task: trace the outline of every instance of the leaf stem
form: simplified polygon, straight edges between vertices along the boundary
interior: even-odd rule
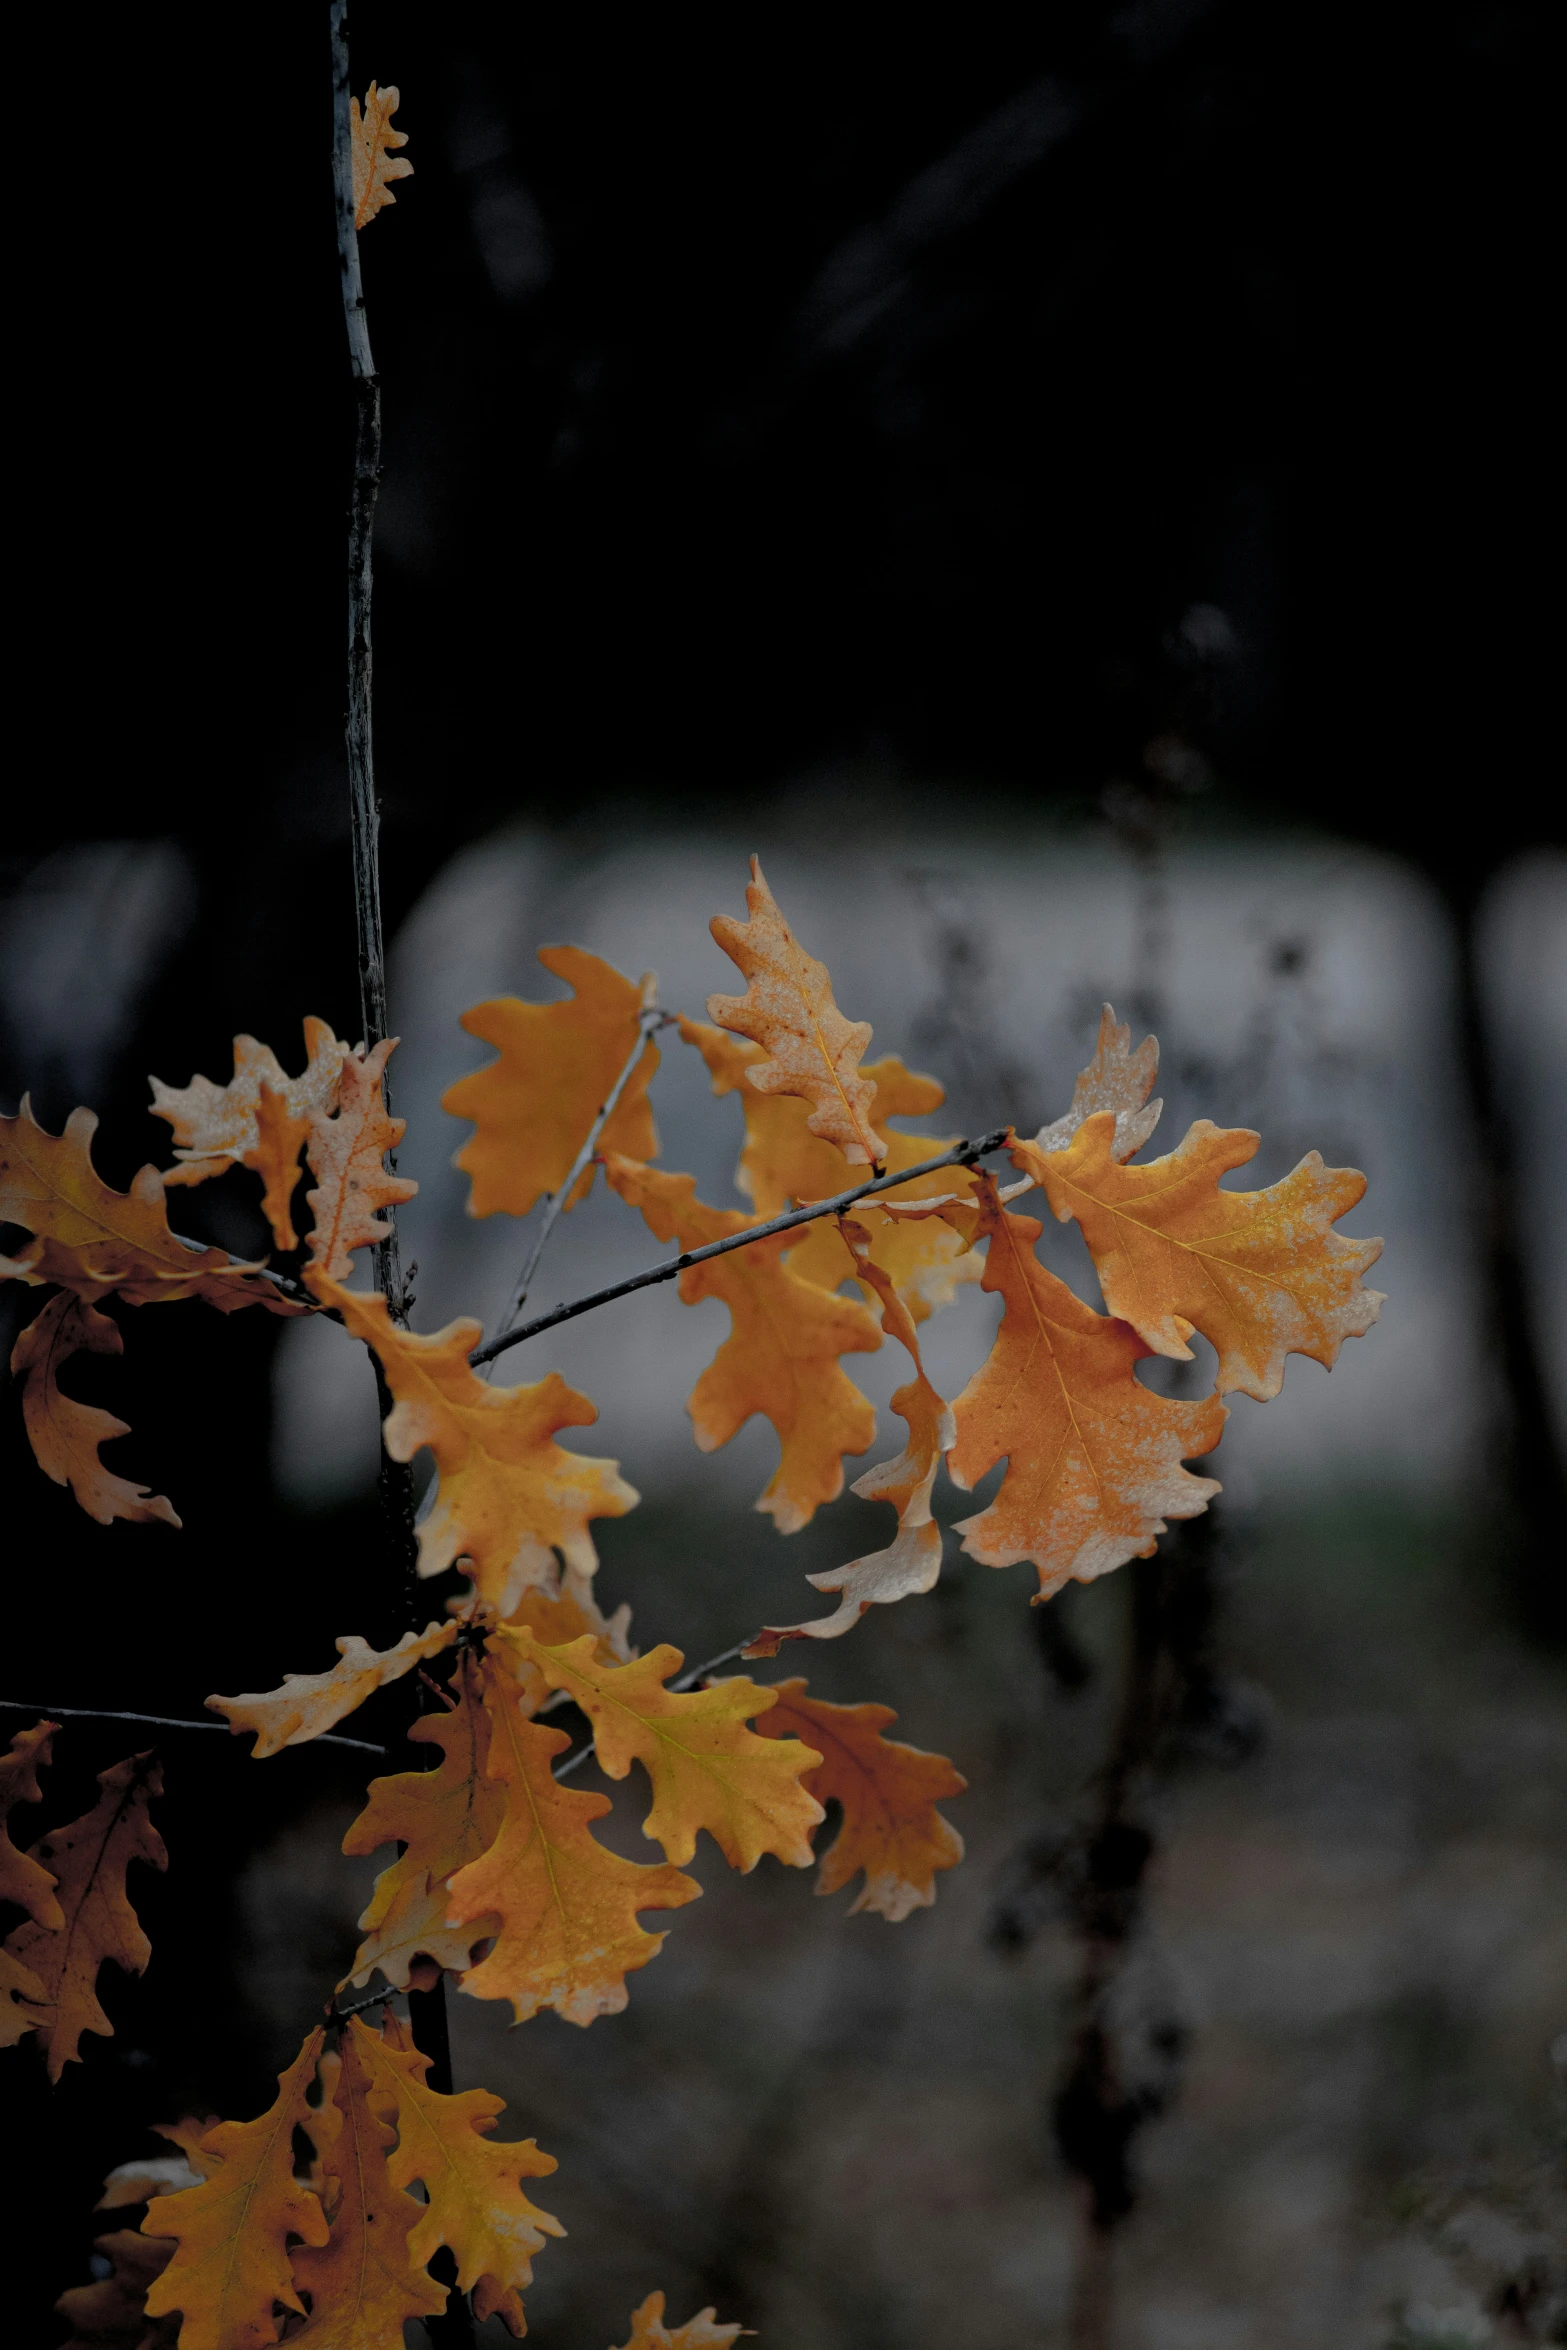
[[[509,1348],[543,1331],[645,1287],[672,1279],[687,1268],[826,1216],[839,1214],[859,1201],[950,1166],[965,1165],[1005,1146],[1013,1130],[1007,1125],[972,1141],[962,1141],[946,1152],[914,1166],[879,1176],[826,1200],[808,1204],[674,1258],[555,1309],[524,1324],[504,1330],[474,1350],[468,1360],[476,1367],[490,1362]]]

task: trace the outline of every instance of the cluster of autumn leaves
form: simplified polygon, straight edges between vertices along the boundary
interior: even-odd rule
[[[96,1518],[178,1521],[168,1502],[104,1468],[97,1447],[123,1425],[61,1391],[58,1371],[75,1349],[120,1350],[103,1299],[328,1312],[375,1351],[393,1401],[383,1438],[393,1458],[434,1455],[435,1499],[419,1530],[421,1575],[460,1567],[470,1588],[445,1616],[380,1653],[348,1636],[330,1672],[289,1675],[278,1690],[208,1700],[264,1756],[325,1733],[377,1688],[452,1651],[444,1707],[414,1727],[438,1767],[377,1779],[344,1849],[400,1848],[376,1884],[349,1982],[427,1988],[448,1968],[465,1991],[585,2024],[626,2004],[625,1978],[662,1946],[637,1918],[697,1897],[685,1868],[704,1829],[734,1867],[806,1863],[828,1798],[843,1810],[818,1889],[866,1879],[856,1904],[896,1921],[927,1902],[962,1843],[934,1806],[964,1784],[948,1762],[886,1738],[887,1709],[824,1705],[800,1681],[679,1688],[677,1650],[631,1651],[625,1610],[608,1619],[595,1603],[592,1522],[635,1504],[615,1462],[572,1453],[554,1439],[598,1415],[557,1373],[514,1389],[489,1384],[472,1365],[479,1323],[414,1334],[379,1295],[346,1284],[412,1189],[388,1164],[404,1130],[383,1099],[390,1041],[355,1051],[310,1019],[304,1073],[291,1079],[264,1044],[237,1038],[232,1080],[152,1089],[175,1134],[175,1164],[115,1194],[92,1169],[90,1111],[50,1137],[24,1109],[0,1128],[0,1217],[32,1236],[3,1274],[55,1290],[12,1356],[36,1457]],[[778,1432],[779,1465],[757,1505],[787,1534],[843,1490],[845,1458],[870,1446],[875,1416],[841,1362],[894,1338],[912,1367],[893,1399],[908,1441],[854,1485],[897,1513],[888,1547],[810,1579],[838,1602],[827,1614],[756,1633],[746,1654],[849,1631],[864,1611],[930,1589],[943,1555],[930,1497],[940,1466],[964,1489],[1007,1461],[995,1499],[959,1526],[966,1552],[987,1565],[1035,1564],[1040,1598],[1152,1551],[1166,1521],[1199,1512],[1217,1486],[1183,1466],[1218,1443],[1227,1390],[1275,1396],[1289,1351],[1329,1364],[1381,1302],[1359,1280],[1380,1247],[1333,1231],[1364,1181],[1310,1156],[1284,1181],[1250,1194],[1220,1188],[1258,1140],[1199,1121],[1168,1157],[1133,1165],[1159,1115],[1152,1039],[1135,1052],[1108,1010],[1067,1114],[1009,1149],[1019,1180],[1003,1188],[977,1163],[951,1164],[682,1270],[681,1297],[721,1299],[732,1327],[687,1404],[698,1446],[713,1450],[759,1412]],[[747,984],[678,1029],[745,1114],[741,1210],[702,1203],[691,1177],[660,1169],[648,1090],[660,1058],[645,1018],[653,995],[581,949],[544,949],[540,960],[573,991],[547,1006],[498,998],[463,1019],[499,1056],[444,1097],[475,1129],[460,1155],[475,1214],[527,1215],[545,1195],[584,1196],[596,1168],[659,1239],[691,1252],[949,1151],[954,1139],[886,1129],[939,1107],[942,1089],[891,1058],[865,1064],[871,1031],[838,1011],[827,971],[799,945],[754,863],[746,921],[711,925]],[[365,2193],[394,2197],[381,2277],[386,2341],[444,2294],[424,2266],[439,2241],[452,2246],[462,2286],[521,2330],[520,2290],[545,2228],[516,2183],[548,2160],[483,2138],[496,2101],[436,2098],[395,2022],[378,2034],[352,2019],[334,2057],[307,2040],[270,2116],[190,2140],[210,2172],[152,2206],[146,2228],[171,2248],[146,2309],[184,2312],[184,2346],[275,2340],[274,2319],[325,2343]],[[23,1876],[31,1918],[7,1944],[9,2036],[37,2029],[55,2077],[83,2031],[107,2029],[91,1989],[103,1955],[138,1969],[147,1953],[122,1891],[128,1858],[162,1859],[145,1811],[156,1771],[136,1757],[106,1775],[98,1812],[51,1840],[63,1871],[0,1842]],[[296,1276],[182,1241],[167,1224],[170,1194],[240,1165],[257,1173],[276,1248],[290,1253],[303,1154],[310,1220]],[[537,1717],[567,1697],[583,1712],[611,1780],[644,1766],[658,1864],[623,1861],[589,1833],[608,1800],[558,1783],[566,1737]],[[926,1376],[916,1327],[976,1281],[1005,1305],[989,1358],[950,1402]],[[1086,1237],[1108,1312],[1086,1306],[1036,1258],[1040,1224],[1008,1203],[1033,1187]],[[1189,1360],[1194,1331],[1216,1349],[1216,1390],[1195,1402],[1158,1397],[1135,1374],[1149,1353]],[[72,1902],[70,1837],[114,1847],[93,1881],[120,1902],[113,1919]],[[33,1795],[49,1724],[15,1747],[11,1797]],[[268,2171],[237,2238],[223,2217],[251,2158]],[[638,2341],[731,2340],[732,2328],[666,2336],[644,2310]],[[296,2124],[316,2147],[309,2187],[286,2152]]]

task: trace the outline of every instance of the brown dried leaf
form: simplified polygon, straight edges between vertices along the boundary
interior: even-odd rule
[[[350,96],[350,141],[356,230],[362,230],[381,208],[396,203],[389,183],[413,174],[412,162],[391,152],[408,144],[407,134],[391,129],[390,120],[401,102],[396,85],[381,89],[372,81],[368,91],[362,116],[357,97]]]
[[[389,1239],[392,1229],[376,1211],[405,1203],[417,1193],[418,1183],[387,1171],[383,1159],[401,1142],[407,1123],[388,1114],[382,1097],[386,1061],[399,1040],[387,1037],[364,1059],[352,1054],[342,1064],[337,1111],[316,1110],[311,1117],[307,1159],[318,1185],[306,1194],[315,1224],[309,1237],[310,1263],[336,1281],[348,1278],[354,1269],[351,1251]]]
[[[68,2289],[55,2303],[56,2312],[67,2319],[74,2330],[62,2350],[173,2350],[180,2330],[174,2319],[149,2320],[145,2306],[147,2290],[167,2265],[174,2248],[171,2241],[124,2229],[96,2238],[93,2248],[110,2262],[111,2274],[93,2283]]]
[[[278,1690],[228,1697],[213,1695],[204,1700],[208,1708],[225,1716],[234,1734],[256,1733],[252,1759],[264,1759],[291,1745],[302,1744],[321,1736],[360,1705],[377,1689],[396,1681],[420,1663],[450,1646],[459,1631],[455,1621],[430,1623],[421,1633],[409,1631],[389,1650],[377,1653],[357,1634],[337,1639],[340,1662],[327,1672],[313,1675],[288,1674]]]
[[[162,1522],[179,1529],[181,1521],[168,1499],[115,1474],[99,1460],[98,1445],[129,1432],[128,1426],[106,1411],[63,1394],[58,1384],[58,1370],[79,1350],[114,1356],[123,1353],[123,1337],[114,1321],[68,1289],[55,1295],[20,1333],[11,1356],[11,1371],[23,1376],[22,1412],[31,1447],[40,1467],[57,1484],[68,1485],[79,1505],[102,1525],[119,1518],[138,1523]]]
[[[711,2304],[680,2326],[672,2329],[664,2326],[665,2294],[656,2291],[632,2314],[632,2335],[622,2350],[725,2350],[749,2330],[738,2324],[717,2324]]]
[[[234,1077],[223,1087],[198,1074],[185,1089],[173,1088],[152,1076],[152,1114],[166,1119],[173,1129],[178,1165],[163,1174],[165,1185],[197,1184],[235,1164],[262,1170],[265,1145],[261,1125],[263,1095],[270,1093],[277,1107],[268,1114],[276,1126],[296,1125],[337,1103],[340,1067],[351,1049],[335,1037],[328,1024],[312,1016],[303,1021],[307,1063],[300,1076],[290,1079],[269,1047],[246,1034],[234,1038]]]
[[[19,1852],[9,1836],[8,1816],[17,1803],[42,1801],[37,1772],[52,1761],[51,1740],[60,1725],[42,1719],[36,1724],[13,1735],[8,1753],[0,1758],[0,1899],[25,1909],[39,1926],[58,1931],[66,1922],[55,1891],[56,1879],[29,1855]]]
[[[1157,1039],[1148,1036],[1134,1053],[1130,1049],[1130,1026],[1117,1024],[1112,1006],[1103,1005],[1094,1058],[1078,1075],[1069,1111],[1034,1136],[1032,1147],[1043,1153],[1064,1149],[1088,1117],[1109,1111],[1115,1118],[1112,1154],[1118,1163],[1129,1158],[1151,1137],[1163,1108],[1162,1100],[1146,1101],[1157,1076],[1159,1052]]]

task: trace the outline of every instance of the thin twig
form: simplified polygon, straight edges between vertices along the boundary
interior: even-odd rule
[[[27,1704],[20,1701],[0,1700],[0,1709],[35,1713],[47,1717],[113,1720],[142,1723],[185,1730],[210,1731],[233,1736],[232,1726],[226,1722],[196,1720],[111,1709],[91,1709]],[[384,1746],[332,1734],[323,1734],[308,1743],[336,1746],[372,1754],[384,1759],[389,1751]]]
[[[960,1142],[947,1152],[906,1169],[887,1173],[824,1201],[815,1202],[666,1261],[643,1272],[559,1307],[525,1324],[503,1331],[474,1350],[468,1360],[476,1367],[489,1362],[513,1346],[541,1332],[635,1291],[674,1278],[685,1269],[828,1215],[840,1213],[862,1200],[950,1166],[968,1164],[1004,1146],[1013,1129],[1005,1126],[973,1141]]]
[[[345,2007],[338,2006],[334,1999],[327,2002],[324,2011],[330,2023],[339,2024],[376,2006],[384,2005],[404,1994],[391,1988],[370,1995]]]
[[[723,1664],[740,1658],[743,1654],[746,1643],[742,1642],[734,1645],[697,1667],[689,1670],[667,1685],[670,1690],[677,1693],[688,1691]]]

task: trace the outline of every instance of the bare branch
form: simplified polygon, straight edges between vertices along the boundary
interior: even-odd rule
[[[87,1709],[53,1706],[37,1706],[17,1701],[0,1700],[0,1711],[35,1713],[46,1718],[116,1720],[194,1731],[213,1731],[227,1735],[233,1734],[229,1723],[161,1716],[113,1709]],[[372,1754],[384,1759],[389,1750],[381,1745],[331,1734],[324,1734],[306,1743],[336,1746]]]
[[[948,1151],[912,1167],[876,1177],[839,1195],[789,1211],[764,1223],[689,1252],[557,1308],[525,1324],[503,1331],[474,1350],[468,1359],[475,1367],[488,1363],[513,1346],[541,1332],[643,1288],[671,1279],[687,1268],[828,1215],[839,1214],[857,1202],[946,1167],[969,1164],[1006,1144],[1013,1130],[1005,1126],[973,1141],[961,1142]]]

